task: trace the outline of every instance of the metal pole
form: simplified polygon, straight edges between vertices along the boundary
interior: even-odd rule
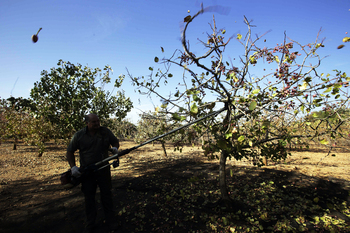
[[[118,158],[129,153],[134,150],[147,144],[164,137],[168,135],[176,132],[191,125],[201,121],[212,116],[214,116],[226,110],[225,106],[224,108],[221,109],[217,111],[211,113],[207,115],[189,123],[180,127],[175,129],[156,137],[149,140],[136,146],[122,151],[98,162],[88,167],[87,168],[87,169],[100,170],[106,167],[112,165],[110,164],[105,165],[101,167],[100,167],[102,164],[114,159]]]

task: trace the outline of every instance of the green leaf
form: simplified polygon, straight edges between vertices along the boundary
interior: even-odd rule
[[[321,43],[318,43],[316,46],[316,48],[322,47],[326,47]]]
[[[324,93],[328,93],[328,92],[332,91],[333,86],[332,88],[332,86],[330,87],[326,90],[325,89]]]
[[[330,143],[325,139],[324,139],[319,142],[324,145],[326,145]]]
[[[302,91],[307,89],[308,83],[306,82],[305,81],[301,87],[300,85],[300,90]]]
[[[226,133],[225,136],[226,139],[228,139],[232,137],[232,133]]]
[[[173,119],[177,121],[180,121],[181,120],[180,116],[176,113],[173,113],[172,116]]]
[[[305,82],[309,83],[310,82],[312,81],[312,77],[309,76],[305,78]]]
[[[255,101],[253,101],[250,103],[249,110],[253,111],[256,107],[257,106],[257,102]]]
[[[252,94],[258,94],[260,91],[260,89],[256,89],[252,91]]]
[[[254,57],[256,56],[251,55],[249,59],[250,59],[250,63],[252,64],[256,64],[257,62],[256,58]]]
[[[208,107],[208,109],[213,109],[215,106],[216,105],[215,102],[214,102],[210,103],[210,105]]]
[[[158,57],[155,57],[154,60],[156,63],[160,60],[159,59]]]
[[[226,141],[224,140],[219,140],[217,144],[218,147],[222,149],[226,149],[227,147]]]
[[[241,135],[238,139],[237,138],[238,142],[243,142],[245,139],[244,135]]]
[[[191,106],[191,110],[190,111],[192,115],[194,115],[198,114],[198,108],[196,104],[195,103]]]
[[[200,98],[195,94],[193,94],[193,100],[196,101],[200,101]]]
[[[274,60],[278,63],[280,63],[279,57],[276,55],[274,58]]]
[[[223,220],[224,225],[228,225],[229,223],[229,222],[226,217],[222,217],[222,222]]]
[[[229,76],[231,78],[235,81],[233,82],[238,82],[238,78],[236,76],[235,72],[231,72]]]

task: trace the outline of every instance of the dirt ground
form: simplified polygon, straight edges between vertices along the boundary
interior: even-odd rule
[[[221,209],[217,213],[208,205],[218,199],[218,160],[210,161],[204,157],[201,149],[197,147],[185,147],[181,153],[168,146],[167,150],[169,156],[164,157],[160,144],[144,146],[122,157],[118,168],[112,168],[113,192],[118,222],[121,226],[118,232],[229,232],[252,230],[256,228],[238,228],[239,224],[246,226],[250,224],[241,218],[237,221],[233,217],[228,224],[226,218],[220,217]],[[60,174],[68,170],[68,164],[65,159],[65,147],[48,144],[47,150],[42,157],[38,158],[35,147],[19,144],[17,150],[12,150],[12,142],[3,142],[0,146],[0,232],[82,232],[84,228],[84,218],[83,197],[79,186],[71,189],[64,189],[60,183]],[[317,193],[317,198],[337,198],[349,202],[350,178],[350,157],[348,153],[336,153],[336,157],[328,156],[326,152],[292,152],[292,156],[285,161],[258,168],[253,167],[249,161],[235,161],[231,160],[227,161],[228,186],[232,188],[231,195],[238,200],[240,196],[235,190],[244,188],[247,183],[255,188],[264,183],[273,180],[278,188],[296,186],[285,193],[298,191],[298,197],[302,197],[309,201],[315,200],[315,196],[308,198],[308,193],[318,189],[325,191]],[[103,213],[98,199],[99,212],[96,232],[108,232],[103,220]],[[260,224],[256,231],[269,232],[262,227],[277,227],[278,220],[272,218],[264,224]],[[121,149],[131,148],[137,144],[131,141],[121,141]],[[349,218],[338,211],[336,217],[344,220],[347,227],[350,223]],[[336,232],[346,232],[345,227],[334,224],[338,227]],[[195,192],[199,192],[204,185],[203,192],[197,196]],[[300,206],[299,212],[307,213],[306,209],[302,211]],[[242,198],[241,203],[250,203]],[[203,179],[207,183],[201,183]],[[189,191],[192,187],[193,193]],[[188,189],[183,188],[188,185]],[[196,199],[191,198],[196,195]]]

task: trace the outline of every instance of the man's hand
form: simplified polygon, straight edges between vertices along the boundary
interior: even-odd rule
[[[118,152],[118,148],[116,147],[112,147],[111,150],[113,155],[117,154]]]
[[[72,173],[72,177],[73,176],[77,178],[81,176],[80,168],[76,166],[73,166],[71,169]]]

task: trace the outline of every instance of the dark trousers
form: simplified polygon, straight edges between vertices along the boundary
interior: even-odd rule
[[[111,189],[112,189],[111,179],[110,166],[99,171],[93,172],[89,174],[83,179],[82,184],[82,192],[84,193],[85,201],[85,208],[87,220],[87,228],[94,226],[97,214],[95,195],[96,195],[97,186],[99,186],[100,192],[101,201],[103,208],[105,216],[106,222],[109,223],[115,221],[115,217],[113,207],[112,193]]]

